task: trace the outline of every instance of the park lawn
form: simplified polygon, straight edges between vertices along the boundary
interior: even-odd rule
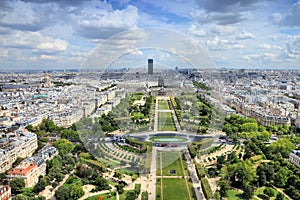
[[[160,200],[161,198],[161,183],[162,179],[161,178],[157,178],[156,181],[156,200]]]
[[[182,167],[181,160],[181,152],[171,152],[165,151],[167,152],[162,152],[162,168],[163,166],[162,172],[164,176],[184,176],[184,170]],[[170,170],[176,170],[176,174],[170,174]],[[188,175],[186,172],[185,174]],[[184,167],[184,164],[183,165]]]
[[[174,124],[166,124],[160,125],[159,123],[158,127],[158,131],[176,131],[177,130]]]
[[[72,185],[78,183],[82,181],[78,178],[76,177],[75,176],[71,183],[65,183],[64,184],[65,187],[68,188]],[[67,180],[66,182],[68,181],[69,178],[70,180],[70,176]]]
[[[176,129],[172,115],[172,113],[170,112],[158,112],[158,130],[161,131],[176,131]]]
[[[177,178],[165,178],[163,179],[162,180],[163,186],[162,191],[163,189],[163,199],[167,200],[171,199],[172,200],[190,200],[189,193],[187,190],[186,182],[185,179]],[[192,193],[191,196],[192,198]]]
[[[104,200],[116,200],[116,196],[112,196],[109,194],[99,194],[101,195],[97,195],[86,198],[85,200],[98,200],[100,196],[104,197]]]
[[[144,94],[142,93],[136,93],[132,94],[132,97],[131,98],[133,102],[136,100],[141,100],[141,98],[142,98]]]
[[[159,100],[158,103],[158,110],[170,110],[170,108],[167,100]]]
[[[181,159],[183,159],[179,156],[183,154],[182,153],[177,151],[173,152],[167,151],[159,151],[157,155],[157,173],[156,171],[157,176],[162,176],[160,175],[167,176],[188,176],[187,165],[185,161],[183,160],[181,165]],[[176,173],[174,174],[170,174],[170,170],[176,170]],[[162,170],[160,168],[160,164],[161,160],[159,159],[162,159]],[[162,171],[162,175],[161,172],[161,170]],[[183,168],[182,166],[183,164]]]
[[[169,139],[170,138],[174,138],[174,139],[176,138],[178,142],[183,142],[187,141],[187,138],[185,138],[181,136],[153,136],[155,137],[151,137],[150,140],[151,141],[155,142],[159,142],[161,138],[162,139],[167,138]]]
[[[254,195],[258,196],[260,194],[265,194],[263,192],[266,187],[264,186],[262,187],[260,187],[255,190]],[[278,192],[276,189],[272,189],[274,190],[274,197],[270,197],[270,200],[275,200],[276,198],[276,194],[277,196]]]
[[[188,188],[189,188],[192,199],[196,199],[196,196],[193,184],[191,180],[192,179],[187,179],[188,183]]]
[[[227,197],[226,199],[231,200],[238,200],[242,199],[241,196],[242,192],[241,191],[233,190],[228,190]]]

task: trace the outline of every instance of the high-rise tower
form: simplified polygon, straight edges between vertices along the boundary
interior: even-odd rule
[[[153,75],[153,59],[148,59],[148,73],[149,75]]]

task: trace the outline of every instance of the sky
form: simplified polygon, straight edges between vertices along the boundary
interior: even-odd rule
[[[153,50],[149,56],[157,52],[168,60],[168,55],[176,55],[175,57],[184,59],[196,48],[202,49],[199,54],[207,54],[217,68],[274,69],[300,69],[300,1],[294,0],[153,0],[109,0],[105,1],[93,0],[0,0],[0,70],[19,70],[34,69],[38,70],[77,69],[86,64],[98,49],[104,51],[96,59],[105,60],[115,64],[122,61],[115,60],[133,56],[123,56],[128,54],[141,55],[140,58],[146,59],[144,53],[150,53],[149,48]],[[152,40],[147,40],[152,29],[163,30],[164,37],[157,36],[154,45]],[[180,39],[189,37],[193,45],[183,47],[179,45]],[[193,57],[187,58],[191,62]],[[168,34],[170,39],[166,41]]]

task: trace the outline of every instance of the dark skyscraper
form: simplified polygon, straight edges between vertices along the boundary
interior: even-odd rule
[[[153,75],[153,59],[148,59],[148,73],[149,75]]]

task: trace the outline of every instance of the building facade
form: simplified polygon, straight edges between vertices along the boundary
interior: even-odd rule
[[[299,168],[300,168],[300,150],[293,150],[289,155],[289,161]]]
[[[153,59],[148,59],[148,73],[149,75],[153,75]]]
[[[4,186],[0,186],[0,200],[11,200],[11,187],[8,185],[2,185]]]

